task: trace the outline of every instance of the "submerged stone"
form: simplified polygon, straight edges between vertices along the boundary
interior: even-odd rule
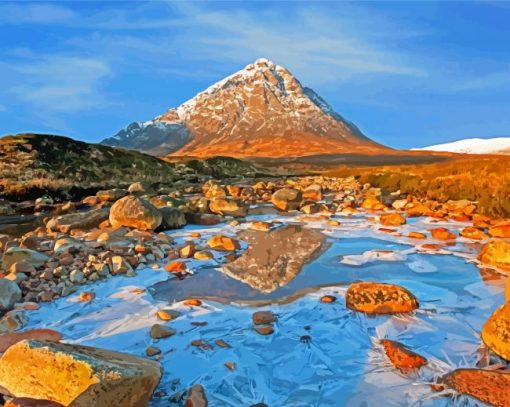
[[[364,312],[370,314],[389,314],[411,312],[419,307],[418,301],[414,295],[406,289],[400,286],[391,284],[371,282],[360,282],[351,284],[348,289],[346,295],[346,304],[349,309],[356,311]]]

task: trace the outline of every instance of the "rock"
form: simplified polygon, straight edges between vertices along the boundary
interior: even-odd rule
[[[332,295],[325,295],[320,298],[320,302],[325,303],[332,303],[336,302],[336,297]]]
[[[433,212],[430,208],[423,204],[418,202],[411,202],[406,205],[406,216],[409,217],[429,216],[433,214]]]
[[[507,303],[499,307],[489,318],[484,325],[482,331],[482,340],[491,350],[499,356],[508,361],[510,361],[510,303]]]
[[[79,296],[78,299],[78,301],[83,302],[91,302],[96,296],[97,295],[93,292],[82,291]]]
[[[142,182],[138,181],[131,184],[128,188],[128,192],[131,194],[143,194],[150,191],[150,185],[146,182]]]
[[[10,347],[0,359],[0,386],[13,395],[55,401],[66,406],[81,407],[118,405],[121,399],[123,407],[144,407],[148,405],[151,396],[161,377],[161,369],[158,363],[124,354],[90,347],[35,340],[23,340]]]
[[[386,206],[374,196],[372,195],[368,195],[363,202],[362,201],[361,207],[367,210],[374,210],[374,211],[378,210],[382,210],[386,209]]]
[[[159,324],[155,324],[151,327],[150,332],[150,334],[151,338],[156,339],[161,339],[166,338],[172,336],[176,334],[176,331],[173,329]]]
[[[196,250],[195,247],[194,243],[192,241],[184,244],[179,250],[179,254],[181,258],[190,258],[194,256]]]
[[[380,341],[384,348],[386,354],[393,365],[402,373],[407,374],[416,370],[427,364],[427,360],[425,358],[409,349],[404,345],[398,342],[386,339]]]
[[[322,187],[318,184],[313,184],[304,189],[303,192],[303,200],[319,201],[322,200]]]
[[[171,207],[163,207],[159,209],[162,217],[161,228],[164,230],[172,229],[176,229],[184,227],[187,223],[186,218],[183,212],[179,209]]]
[[[69,281],[73,282],[71,283],[79,284],[83,283],[85,281],[85,277],[83,272],[79,270],[73,270],[69,275]]]
[[[494,266],[500,268],[504,270],[510,270],[510,242],[503,240],[493,240],[488,243],[484,245],[478,257],[478,258],[482,263]]]
[[[144,230],[153,230],[162,224],[162,213],[147,201],[134,196],[127,196],[120,199],[113,204],[111,208],[109,218],[110,222],[113,227],[120,227],[124,226]]]
[[[213,259],[214,257],[211,252],[204,250],[196,252],[195,252],[193,257],[197,260],[201,260],[204,261]]]
[[[33,339],[47,341],[57,342],[61,340],[62,336],[59,332],[49,329],[34,329],[21,332],[14,332],[2,334],[0,336],[0,353],[4,353],[9,347],[23,340],[28,339]]]
[[[146,355],[150,357],[155,356],[161,354],[161,349],[158,349],[160,348],[149,346],[146,350]]]
[[[24,260],[20,261],[19,261],[12,264],[9,269],[9,273],[14,274],[21,273],[30,275],[31,274],[35,272],[35,269],[33,265],[28,262]]]
[[[412,231],[414,232],[409,232],[408,236],[409,238],[418,239],[426,239],[426,235],[420,232],[418,232]]]
[[[196,213],[191,213],[193,214],[188,214],[186,215],[186,219],[189,223],[201,225],[210,226],[215,225],[222,222],[223,218],[219,215],[214,214]]]
[[[221,251],[232,251],[239,250],[240,246],[238,240],[232,238],[227,236],[217,235],[210,238],[207,242],[207,246],[214,250]]]
[[[393,200],[392,207],[395,209],[399,211],[404,210],[407,204],[408,204],[408,200],[406,199],[398,199],[394,201]]]
[[[493,371],[477,369],[458,369],[445,376],[442,380],[447,386],[462,394],[468,395],[492,406],[499,407],[506,407],[510,406],[510,391],[507,390],[510,388],[510,372]]]
[[[284,188],[277,191],[272,195],[271,200],[272,204],[278,209],[285,212],[291,210],[297,210],[301,204],[302,198],[302,194],[299,190],[291,188]]]
[[[183,302],[184,305],[191,306],[201,306],[202,304],[202,302],[198,299],[188,299]]]
[[[56,232],[68,233],[72,230],[76,229],[89,230],[98,227],[103,222],[108,219],[109,213],[109,208],[98,208],[100,209],[95,209],[85,212],[78,212],[59,216],[50,219],[46,224],[46,228],[51,231]]]
[[[255,325],[270,324],[276,321],[276,316],[270,311],[257,311],[252,314],[252,320]]]
[[[96,195],[99,199],[100,201],[105,202],[113,202],[118,200],[127,195],[128,193],[129,192],[124,189],[113,189],[109,190],[102,190],[97,192]]]
[[[185,407],[207,407],[208,403],[203,386],[196,384],[188,390],[187,398],[185,403]]]
[[[488,232],[491,237],[506,238],[510,238],[510,221],[505,221],[507,222],[500,222],[489,228]]]
[[[232,347],[225,341],[221,339],[217,339],[215,342],[216,345],[222,348],[227,349]]]
[[[252,221],[250,224],[250,228],[254,230],[265,231],[269,231],[271,228],[271,223],[260,221]]]
[[[84,248],[85,244],[78,240],[68,237],[64,237],[56,240],[53,249],[55,254],[59,254],[67,252],[70,253],[75,253]]]
[[[38,252],[30,249],[21,248],[17,247],[11,247],[5,251],[2,257],[2,269],[7,270],[12,266],[15,262],[24,261],[32,265],[36,268],[42,266],[45,262],[49,260],[49,257],[43,253]]]
[[[256,326],[255,325],[254,330],[261,335],[265,335],[264,336],[274,333],[274,328],[270,325],[259,325],[261,326]]]
[[[411,312],[419,307],[418,301],[413,294],[403,287],[391,284],[371,282],[359,282],[357,283],[352,283],[348,288],[346,295],[346,304],[348,308],[355,311],[364,312],[368,314],[389,314]]]
[[[168,321],[173,320],[179,317],[180,315],[181,314],[177,311],[169,309],[170,310],[158,310],[156,314],[158,318],[159,319],[163,321]]]
[[[191,343],[192,346],[197,347],[203,350],[210,350],[214,348],[209,344],[206,342],[200,339],[198,340],[193,340]]]
[[[406,223],[406,219],[403,216],[396,212],[391,212],[393,213],[382,214],[380,217],[380,223],[385,226],[398,226],[402,225]]]
[[[0,320],[0,333],[11,332],[22,328],[28,323],[28,319],[25,313],[21,310],[14,309],[6,313]]]
[[[112,269],[111,271],[113,275],[133,273],[133,269],[132,267],[127,261],[124,257],[118,255],[111,257],[112,265]]]
[[[456,235],[452,233],[447,229],[442,227],[438,227],[440,228],[435,228],[430,230],[432,237],[432,238],[440,240],[451,240],[456,239]]]
[[[0,315],[4,312],[13,309],[15,303],[21,300],[22,294],[21,290],[16,282],[4,278],[0,278]]]
[[[187,267],[185,262],[179,261],[174,261],[165,265],[164,269],[169,272],[174,273],[182,273],[187,271]]]
[[[4,407],[63,407],[62,404],[53,401],[36,399],[24,397],[17,397],[7,401],[4,405]]]
[[[477,240],[483,240],[489,238],[487,237],[489,236],[479,229],[475,227],[466,227],[462,229],[461,229],[459,233],[463,237],[470,239]]]
[[[236,363],[231,361],[228,361],[224,363],[224,366],[228,369],[232,371],[236,369]]]
[[[210,201],[209,206],[210,211],[213,213],[222,215],[227,216],[242,217],[246,216],[248,210],[248,206],[241,201],[237,199],[215,198]]]

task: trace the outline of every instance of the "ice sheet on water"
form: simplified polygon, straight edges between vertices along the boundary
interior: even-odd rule
[[[164,270],[141,270],[135,278],[116,277],[82,289],[96,291],[96,299],[89,303],[76,302],[77,294],[43,306],[30,314],[29,328],[42,327],[59,330],[68,342],[101,347],[144,356],[146,347],[153,345],[161,348],[164,373],[159,389],[170,395],[179,393],[196,383],[204,385],[210,406],[246,406],[262,401],[271,406],[407,406],[482,405],[466,399],[445,399],[430,391],[429,383],[436,377],[459,366],[475,366],[480,342],[478,334],[485,320],[502,301],[501,288],[495,285],[485,285],[476,266],[465,260],[473,260],[470,254],[454,252],[445,247],[446,255],[409,251],[412,246],[405,238],[379,233],[360,217],[346,221],[339,228],[328,228],[331,244],[328,250],[304,268],[300,275],[314,285],[318,281],[329,282],[329,286],[320,288],[289,303],[258,307],[207,301],[200,307],[187,307],[179,302],[156,301],[148,292],[136,294],[134,288],[148,288],[169,278]],[[411,315],[369,317],[346,309],[344,298],[347,284],[357,280],[374,280],[402,285],[414,293],[420,301],[420,309]],[[413,376],[400,375],[389,363],[378,341],[384,338],[400,341],[428,359],[429,365]],[[180,312],[181,316],[169,324],[178,331],[175,336],[155,342],[149,338],[150,325],[157,323],[156,310],[169,307]],[[358,256],[380,249],[406,254],[397,262],[378,259],[354,267],[340,262],[342,256]],[[257,310],[270,310],[279,316],[273,335],[261,336],[252,329],[251,314]],[[200,229],[204,239],[211,233],[235,232],[236,228],[220,226]],[[214,349],[205,351],[190,345],[198,338],[212,345]],[[403,230],[425,229],[426,220],[414,220]],[[325,294],[335,295],[339,300],[332,304],[320,303],[319,298]],[[151,405],[155,407],[172,405],[167,398],[155,398]],[[182,243],[193,227],[172,234]],[[217,338],[226,341],[232,347],[225,349],[214,345]],[[232,372],[223,365],[233,361],[237,368]],[[191,322],[207,322],[206,326],[195,326]],[[309,342],[300,340],[303,335],[310,336]],[[191,261],[190,268],[197,268],[199,263]],[[210,264],[219,264],[223,260],[219,257]],[[293,218],[279,217],[288,223]],[[314,223],[312,227],[328,227]]]

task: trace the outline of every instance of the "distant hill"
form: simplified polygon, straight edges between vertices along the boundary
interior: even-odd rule
[[[459,153],[478,154],[497,154],[510,155],[510,137],[500,137],[498,138],[491,138],[487,139],[475,138],[459,140],[458,141],[430,146],[413,150],[439,151]]]
[[[250,164],[233,159],[224,159],[218,158],[189,164],[185,163],[169,163],[152,156],[140,152],[78,141],[62,136],[34,134],[19,134],[0,137],[0,196],[23,197],[45,193],[63,193],[75,191],[126,186],[135,181],[146,181],[152,183],[163,183],[170,184],[175,181],[185,179],[195,175],[209,175],[220,177],[241,175],[256,171]]]
[[[259,59],[241,70],[215,84],[188,101],[147,122],[135,122],[112,137],[102,140],[103,144],[139,150],[158,155],[209,157],[215,156],[285,158],[329,154],[391,154],[393,150],[380,145],[366,137],[356,126],[334,111],[330,105],[311,89],[305,87],[285,68],[265,59]]]

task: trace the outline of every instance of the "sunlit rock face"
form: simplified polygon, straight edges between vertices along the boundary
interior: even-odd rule
[[[113,137],[103,140],[105,144],[137,149],[160,155],[164,152],[179,155],[207,157],[222,155],[237,157],[279,157],[351,153],[372,154],[391,150],[381,146],[364,136],[358,128],[333,110],[324,100],[311,89],[305,87],[285,68],[262,58],[213,85],[178,107],[170,110],[146,123],[133,123]]]
[[[273,292],[279,287],[286,285],[299,273],[303,265],[319,254],[326,238],[322,233],[296,225],[290,225],[267,232],[256,230],[249,230],[241,232],[239,237],[250,245],[248,249],[236,260],[222,267],[222,271],[230,276],[247,284],[253,288],[265,293]]]

